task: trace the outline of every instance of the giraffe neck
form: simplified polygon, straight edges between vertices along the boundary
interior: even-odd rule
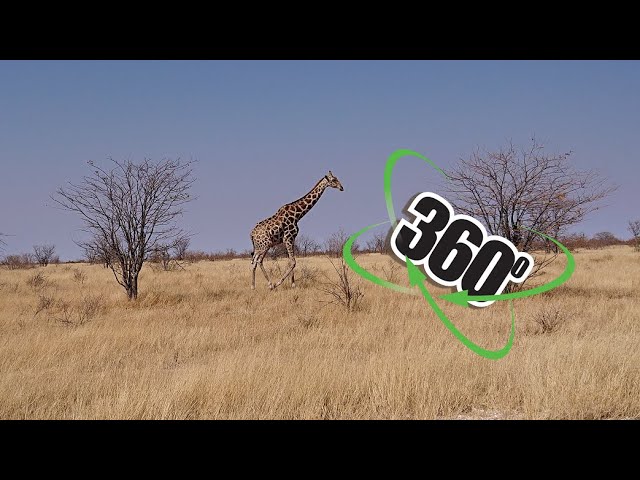
[[[325,175],[305,196],[289,204],[289,212],[293,214],[296,222],[300,220],[317,202],[322,195],[329,184],[329,183]]]

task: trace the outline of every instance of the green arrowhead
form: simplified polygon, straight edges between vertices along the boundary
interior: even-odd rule
[[[416,265],[410,259],[406,260],[409,278],[410,282],[412,286],[418,285],[424,297],[438,317],[443,323],[465,346],[481,356],[491,359],[499,359],[505,356],[510,350],[512,346],[515,332],[515,316],[513,308],[513,302],[510,300],[511,320],[511,329],[509,338],[505,346],[498,350],[488,350],[481,347],[469,339],[462,333],[455,326],[438,306],[423,282],[427,278]],[[469,298],[467,291],[458,292],[456,299]],[[462,304],[466,305],[466,301],[458,304]]]
[[[446,300],[453,303],[464,307],[468,307],[468,302],[470,299],[468,294],[468,290],[462,290],[464,291],[449,293],[450,294],[441,295],[439,298]]]
[[[411,286],[422,284],[426,278],[426,277],[414,263],[408,258],[406,258],[409,280]]]
[[[564,271],[561,275],[545,284],[526,290],[496,295],[468,295],[468,291],[457,292],[439,296],[444,299],[456,304],[466,306],[468,301],[484,301],[509,300],[528,297],[552,290],[567,281],[572,275],[575,269],[575,259],[569,250],[563,245],[555,239],[535,230],[525,227],[520,227],[539,235],[557,245],[567,257],[567,263]]]

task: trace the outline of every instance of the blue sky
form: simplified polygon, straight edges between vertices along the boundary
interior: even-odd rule
[[[194,233],[191,247],[208,251],[230,248],[242,250],[250,247],[249,233],[256,222],[273,214],[278,207],[303,195],[330,169],[345,186],[345,191],[330,190],[300,223],[301,231],[321,241],[340,227],[349,233],[386,218],[382,186],[383,166],[388,155],[398,147],[420,151],[445,169],[477,147],[498,148],[511,139],[517,144],[526,144],[533,134],[553,152],[575,151],[571,161],[580,169],[597,168],[620,187],[603,208],[574,229],[591,234],[605,229],[627,239],[626,221],[640,218],[638,139],[640,135],[640,63],[632,61],[71,61],[0,61],[0,232],[11,234],[5,253],[29,251],[34,243],[54,243],[63,260],[82,257],[73,240],[83,238],[79,218],[54,208],[49,197],[60,186],[89,172],[87,160],[107,165],[107,158],[178,157],[197,160],[193,193],[199,198],[190,204],[181,224]],[[413,194],[434,186],[434,174],[417,160],[408,158],[396,169],[394,198],[401,205]]]

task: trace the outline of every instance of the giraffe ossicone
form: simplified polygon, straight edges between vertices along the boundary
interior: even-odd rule
[[[284,205],[272,216],[257,223],[251,232],[251,238],[254,249],[252,255],[252,289],[255,289],[255,272],[258,265],[259,265],[268,283],[270,289],[276,288],[283,283],[287,276],[291,275],[292,286],[295,287],[294,269],[296,264],[294,249],[294,245],[298,232],[298,222],[317,202],[327,188],[336,188],[343,192],[344,188],[337,177],[329,170],[328,174],[323,177],[307,194],[295,201]],[[269,249],[283,243],[288,253],[289,262],[288,267],[281,279],[273,285],[263,265],[263,260]]]

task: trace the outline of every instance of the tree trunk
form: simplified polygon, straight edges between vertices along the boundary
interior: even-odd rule
[[[138,293],[138,273],[135,273],[133,277],[132,288],[132,299],[137,299]]]
[[[129,300],[136,300],[138,295],[138,275],[134,274],[130,282],[127,286],[126,291],[127,289],[127,295]]]

